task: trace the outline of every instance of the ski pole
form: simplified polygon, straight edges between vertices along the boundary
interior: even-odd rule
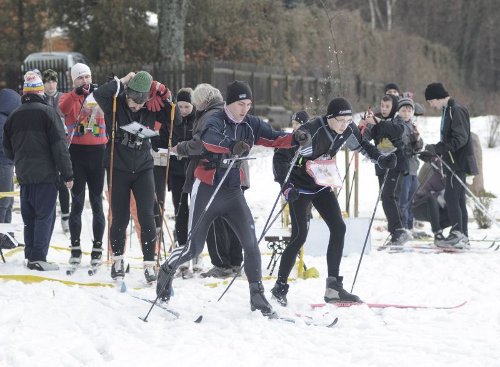
[[[111,144],[110,160],[109,177],[109,182],[108,186],[109,196],[108,219],[108,249],[107,260],[110,261],[110,254],[112,250],[111,240],[110,236],[111,232],[112,210],[112,187],[113,179],[114,153],[115,143],[116,123],[117,97],[119,93],[121,84],[120,80],[115,75],[114,79],[117,84],[117,88],[116,92],[113,97],[112,114]]]
[[[226,171],[216,187],[208,202],[202,212],[199,216],[195,224],[188,233],[188,237],[186,243],[183,247],[179,255],[173,264],[165,280],[164,284],[160,284],[160,289],[163,289],[167,284],[170,278],[173,277],[180,260],[184,254],[187,249],[193,233],[197,228],[200,225],[201,221],[206,214],[214,199],[232,168],[235,162],[238,161],[252,159],[256,159],[249,157],[240,157],[236,156],[232,158],[223,159],[223,163],[230,163]],[[147,318],[158,301],[161,296],[157,295],[147,313],[143,319],[139,317],[142,321],[147,322]]]
[[[474,202],[480,211],[491,220],[493,224],[500,228],[500,226],[496,220],[493,215],[490,214],[488,210],[479,200],[472,192],[463,181],[452,169],[440,156],[437,156],[440,161],[455,178],[463,187],[468,194]]]
[[[279,199],[282,193],[282,191],[288,181],[294,166],[300,154],[300,147],[296,152],[290,163],[290,167],[284,180],[274,204],[265,224],[262,232],[257,242],[257,247],[262,239],[270,228],[270,227],[282,212],[284,208],[287,204],[284,205],[279,213],[274,218],[270,224],[269,222]],[[244,261],[240,267],[235,273],[235,274],[229,283],[220,296],[217,300],[218,303],[227,292],[234,282],[240,273],[244,266]],[[201,322],[203,316],[201,315],[194,321],[198,323]]]
[[[354,287],[360,267],[364,254],[367,242],[371,229],[379,202],[381,198],[384,187],[388,176],[389,170],[387,168],[384,177],[375,205],[370,221],[369,225],[365,238],[362,250],[360,257],[355,274],[355,275],[351,289],[351,294],[353,291]]]

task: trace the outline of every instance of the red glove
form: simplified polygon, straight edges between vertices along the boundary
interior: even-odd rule
[[[161,110],[164,106],[164,101],[170,100],[171,93],[169,89],[164,85],[156,81],[153,81],[151,87],[149,96],[149,100],[146,104],[148,110],[153,112],[157,112]]]

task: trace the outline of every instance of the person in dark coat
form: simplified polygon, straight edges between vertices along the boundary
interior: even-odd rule
[[[402,138],[404,127],[400,124],[394,123],[394,118],[398,108],[398,98],[393,95],[386,95],[382,97],[380,107],[382,118],[369,114],[363,118],[359,124],[359,128],[363,133],[363,137],[369,141],[373,140],[379,150],[385,153],[394,152],[397,158],[397,166],[387,171],[386,177],[386,170],[375,164],[375,169],[378,179],[380,187],[384,184],[381,196],[382,205],[388,224],[388,230],[390,233],[390,238],[388,246],[400,246],[409,240],[410,236],[403,226],[399,209],[399,199],[401,188],[402,179],[404,175],[408,173],[408,159],[404,152],[404,146]]]
[[[13,90],[9,89],[2,89],[0,92],[0,142],[2,142],[4,137],[3,131],[5,123],[8,117],[15,109],[21,105],[21,96]],[[12,192],[14,189],[13,179],[14,173],[14,166],[12,160],[7,158],[4,154],[3,149],[0,149],[0,192]],[[14,199],[12,196],[0,197],[0,223],[11,223],[12,215],[12,210]],[[0,248],[9,249],[16,247],[17,244],[12,241],[8,236],[0,233]],[[13,237],[13,232],[8,234]]]
[[[46,104],[43,97],[44,87],[41,79],[35,72],[29,72],[25,74],[22,102],[22,106],[17,109],[10,115],[5,124],[3,145],[6,158],[13,159],[17,177],[21,187],[20,199],[21,203],[21,212],[24,224],[25,256],[28,269],[44,271],[58,269],[57,264],[47,262],[47,255],[55,221],[57,190],[56,184],[60,174],[67,186],[71,188],[73,184],[73,173],[64,130],[56,110]]]
[[[431,83],[426,87],[425,97],[430,106],[441,112],[441,118],[440,141],[435,144],[430,144],[425,147],[428,156],[438,155],[452,170],[445,169],[446,179],[445,199],[449,217],[452,227],[448,237],[442,241],[437,242],[437,246],[442,247],[469,248],[468,231],[468,216],[465,197],[465,190],[459,180],[464,184],[466,175],[478,175],[478,167],[473,152],[473,146],[471,138],[469,113],[466,108],[450,97],[448,92],[441,83]]]

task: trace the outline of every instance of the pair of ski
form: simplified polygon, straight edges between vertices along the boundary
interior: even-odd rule
[[[271,314],[265,316],[270,320],[275,321],[279,321],[294,324],[298,324],[302,323],[308,326],[314,326],[331,328],[335,326],[338,322],[338,318],[335,316],[334,320],[327,323],[326,324],[317,322],[310,316],[297,313],[296,312],[295,317],[288,317],[280,316],[275,312]],[[157,301],[155,305],[165,311],[171,316],[175,319],[180,318],[180,313],[176,311],[169,307],[167,303]],[[149,299],[133,295],[130,295],[134,298],[150,304],[150,305],[154,303],[154,300]],[[193,322],[197,323],[201,323],[203,319],[202,314]]]
[[[423,305],[404,304],[384,303],[376,303],[354,302],[347,302],[325,303],[315,303],[310,305],[313,309],[322,308],[328,306],[328,305],[339,308],[348,308],[358,306],[364,306],[369,308],[380,309],[390,308],[405,309],[418,309],[441,310],[447,310],[456,309],[462,307],[468,302],[466,301],[455,305],[447,306]]]
[[[66,271],[66,275],[70,276],[72,275],[81,267],[80,264],[70,264],[70,266]],[[96,274],[102,264],[103,263],[95,265],[90,265],[87,272],[89,276],[92,276]]]
[[[406,244],[402,246],[385,246],[378,249],[379,251],[385,250],[389,253],[406,253],[410,252],[427,253],[485,253],[498,251],[500,248],[500,244],[493,243],[488,247],[472,247],[467,249],[463,249],[448,247],[438,247],[433,244],[429,243],[430,244]]]

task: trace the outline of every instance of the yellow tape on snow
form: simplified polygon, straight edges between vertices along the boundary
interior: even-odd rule
[[[100,287],[112,287],[116,286],[114,284],[106,283],[95,282],[91,283],[84,283],[67,280],[46,277],[33,275],[21,274],[0,274],[0,280],[11,281],[20,281],[28,284],[37,283],[45,281],[50,281],[59,282],[71,286],[77,286]]]

